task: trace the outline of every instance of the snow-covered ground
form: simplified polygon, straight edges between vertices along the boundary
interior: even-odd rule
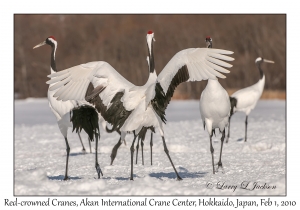
[[[82,153],[78,136],[69,129],[68,138],[71,149],[69,161],[69,181],[63,181],[66,157],[65,142],[59,130],[54,116],[49,109],[47,99],[15,100],[15,115],[14,166],[15,174],[14,191],[15,195],[286,195],[286,182],[285,178],[286,170],[286,122],[285,101],[275,100],[259,101],[256,108],[248,118],[248,143],[243,142],[245,114],[237,113],[232,117],[231,126],[231,137],[229,143],[224,145],[222,160],[225,173],[212,174],[211,158],[208,135],[206,129],[204,132],[199,112],[199,101],[172,101],[167,110],[167,123],[165,127],[166,142],[173,162],[183,180],[178,182],[172,167],[163,149],[162,141],[159,134],[154,134],[153,159],[153,166],[150,165],[150,133],[146,137],[144,149],[145,165],[141,164],[141,150],[139,150],[138,164],[134,166],[134,181],[129,181],[130,171],[130,146],[133,138],[132,134],[126,137],[127,146],[121,145],[117,156],[112,166],[110,166],[110,151],[119,139],[118,133],[109,134],[101,130],[99,163],[105,176],[100,179],[96,179],[96,171],[94,167],[94,153]],[[214,155],[216,164],[219,157],[221,135],[217,131],[217,136],[213,137]],[[82,133],[83,142],[88,150],[87,134]],[[264,189],[252,188],[256,184]],[[248,186],[242,190],[241,185]]]

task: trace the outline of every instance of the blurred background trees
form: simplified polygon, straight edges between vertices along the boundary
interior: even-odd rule
[[[105,61],[109,63],[127,79],[137,85],[143,85],[148,77],[146,38],[147,30],[153,30],[155,35],[154,51],[156,72],[159,73],[176,52],[188,48],[205,47],[205,37],[210,35],[213,39],[213,48],[225,49],[234,51],[233,57],[235,58],[231,72],[226,79],[218,79],[224,88],[230,93],[234,90],[248,86],[258,82],[259,74],[254,62],[256,58],[260,56],[275,61],[275,64],[263,64],[263,68],[266,75],[265,93],[269,93],[265,98],[285,98],[286,84],[286,15],[281,14],[277,15],[14,15],[14,86],[15,98],[40,97],[47,97],[48,84],[44,83],[48,80],[47,76],[50,72],[50,47],[46,46],[32,50],[33,46],[43,41],[52,34],[58,42],[58,48],[56,53],[57,69],[60,70],[91,61]],[[206,81],[182,84],[176,89],[175,98],[182,99],[199,99],[200,95],[206,84]]]

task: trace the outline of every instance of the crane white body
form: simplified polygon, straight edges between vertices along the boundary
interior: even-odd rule
[[[230,133],[230,123],[231,115],[238,111],[243,112],[246,114],[245,125],[245,143],[247,140],[247,132],[248,116],[250,113],[255,107],[263,92],[264,87],[265,83],[265,76],[263,70],[261,69],[261,65],[263,62],[270,63],[274,63],[274,61],[269,60],[259,57],[255,60],[256,64],[260,73],[260,78],[258,82],[253,85],[250,86],[239,90],[232,94],[230,98],[231,102],[231,114],[229,120],[229,126],[227,138],[226,142],[227,144],[229,139]]]
[[[209,135],[212,135],[212,130],[218,128],[222,131],[224,130],[228,123],[228,121],[230,110],[230,103],[228,94],[226,90],[222,87],[218,81],[219,80],[208,80],[207,86],[205,88],[201,94],[199,107],[200,105],[200,112],[202,121],[206,128]]]
[[[57,101],[53,96],[55,93],[55,91],[49,91],[49,88],[47,94],[48,98],[49,106],[51,110],[55,116],[57,121],[58,126],[60,130],[60,131],[64,137],[67,137],[67,132],[69,127],[72,127],[72,124],[70,120],[70,111],[74,108],[76,107],[76,101],[71,100],[69,101]],[[50,88],[52,85],[49,86],[49,87]]]
[[[263,78],[259,80],[256,84],[253,85],[239,90],[233,93],[231,96],[232,97],[236,98],[238,102],[236,106],[233,108],[233,112],[243,112],[247,115],[251,114],[250,113],[255,107],[263,92],[264,87],[265,83],[265,76],[263,76]]]

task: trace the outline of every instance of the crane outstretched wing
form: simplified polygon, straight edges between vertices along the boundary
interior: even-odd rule
[[[165,123],[165,110],[170,101],[176,87],[182,82],[195,81],[208,80],[206,79],[227,78],[221,73],[227,73],[231,72],[224,68],[231,68],[232,65],[223,61],[232,61],[235,59],[226,55],[233,54],[233,52],[225,50],[208,48],[192,48],[190,49],[186,49],[179,52],[172,58],[158,76],[157,81],[155,88],[155,95],[151,102],[156,112]]]
[[[51,79],[45,83],[52,85],[48,90],[59,90],[53,95],[59,100],[65,101],[70,100],[85,100],[87,89],[89,84],[92,83],[95,89],[99,86],[105,87],[105,91],[100,94],[104,95],[108,95],[103,102],[107,106],[111,100],[116,93],[135,86],[127,80],[116,71],[111,65],[106,62],[99,61],[97,62],[91,62],[72,67],[59,72],[48,75]]]
[[[51,79],[46,83],[51,85],[49,89],[58,91],[53,95],[59,100],[65,101],[70,100],[86,100],[93,104],[106,121],[114,125],[114,129],[119,129],[123,124],[131,111],[132,103],[124,104],[122,98],[125,93],[135,86],[118,73],[111,65],[106,62],[101,61],[97,62],[92,62],[72,67],[68,69],[49,75]]]

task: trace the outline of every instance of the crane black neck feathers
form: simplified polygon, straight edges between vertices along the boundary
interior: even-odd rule
[[[262,79],[264,75],[264,73],[261,67],[261,63],[263,62],[257,62],[256,64],[258,69],[260,73],[260,79]]]
[[[155,69],[154,57],[153,50],[153,39],[151,42],[151,53],[149,47],[147,44],[149,59],[149,69],[150,73],[153,73]]]
[[[52,49],[51,56],[51,67],[53,71],[57,72],[56,64],[55,59],[55,55],[56,47],[54,43],[50,42],[48,44],[50,45]]]

